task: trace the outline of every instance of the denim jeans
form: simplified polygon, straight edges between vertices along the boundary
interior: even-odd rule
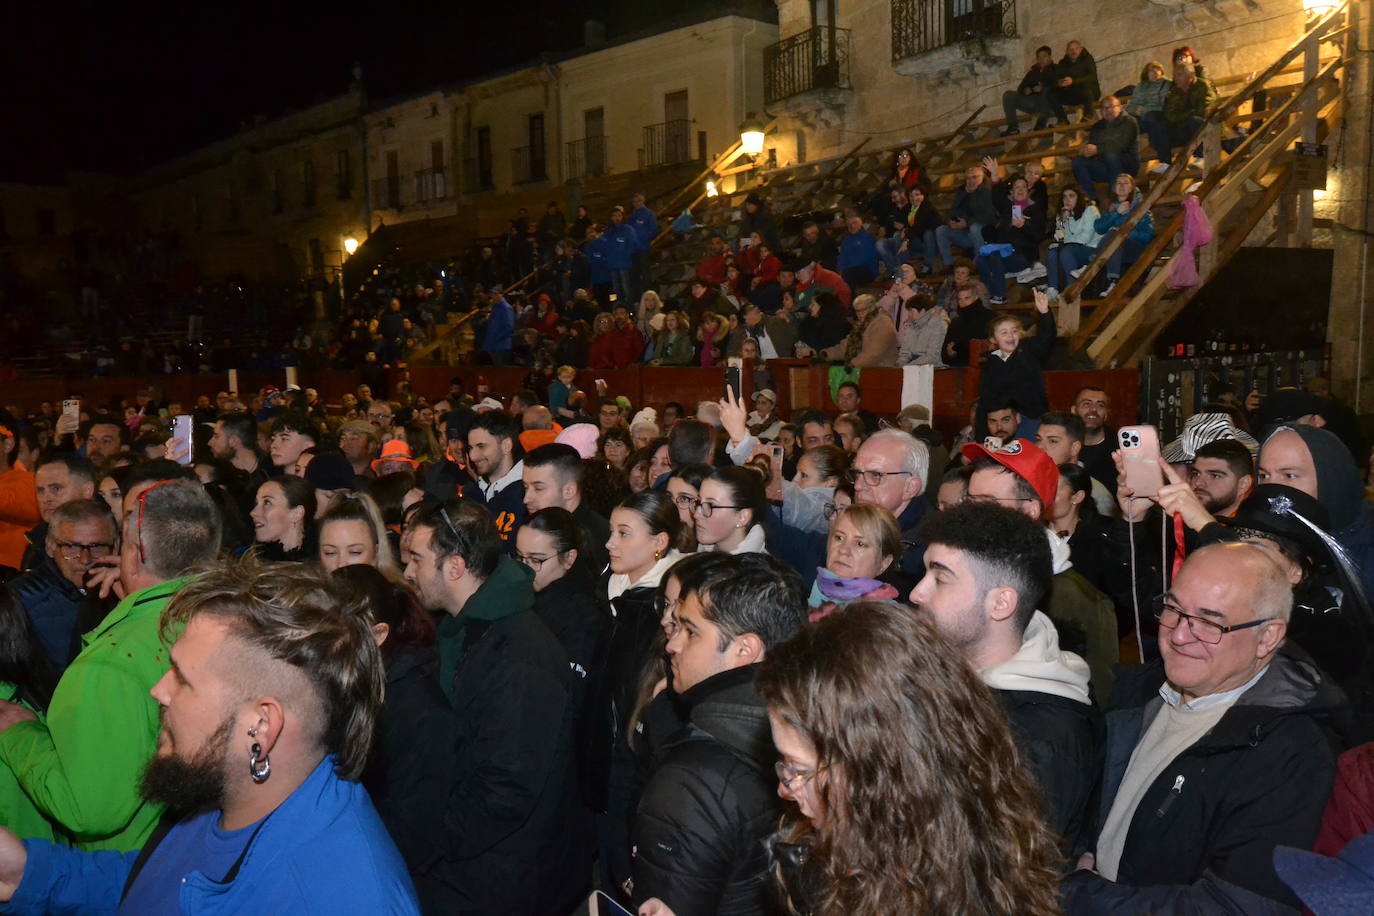
[[[961,230],[953,229],[946,225],[938,227],[935,231],[935,239],[942,264],[946,270],[951,270],[953,266],[952,246],[957,245],[965,251],[971,259],[976,257],[984,244],[981,224],[970,223],[966,229]]]
[[[1105,183],[1110,189],[1117,176],[1124,173],[1135,177],[1139,169],[1138,155],[1108,154],[1100,153],[1092,157],[1077,156],[1072,161],[1072,169],[1078,184],[1089,198],[1096,198],[1095,183]]]
[[[1015,273],[1025,270],[1031,266],[1024,256],[1014,251],[1009,255],[1004,257],[996,252],[985,255],[979,255],[975,261],[975,266],[980,277],[987,287],[991,297],[1005,299],[1007,290],[1006,273]]]
[[[611,286],[613,294],[617,297],[617,304],[625,306],[633,311],[637,304],[634,292],[633,281],[633,269],[612,269],[611,274]]]
[[[1014,90],[1010,90],[1003,93],[1002,101],[1007,127],[1019,129],[1018,111],[1036,115],[1035,129],[1043,128],[1052,110],[1051,102],[1047,92],[1024,95]]]
[[[922,257],[928,265],[936,253],[934,230],[923,233],[923,239],[907,241],[907,251],[903,254],[898,252],[904,239],[897,236],[879,240],[877,244],[880,256],[883,262],[894,276],[898,274],[900,266],[913,260],[918,256]]]
[[[1137,241],[1128,237],[1124,242],[1109,259],[1106,271],[1109,280],[1118,280],[1139,258],[1148,244]],[[1103,239],[1104,245],[1110,236]]]
[[[1049,249],[1046,261],[1047,271],[1046,283],[1061,291],[1073,282],[1073,278],[1069,276],[1070,272],[1089,263],[1095,257],[1096,249],[1079,243],[1054,245]]]
[[[1140,122],[1148,137],[1151,146],[1160,160],[1166,162],[1172,159],[1174,150],[1193,141],[1205,123],[1205,119],[1199,116],[1192,116],[1184,124],[1178,125],[1168,122],[1162,111],[1153,111],[1146,114]]]

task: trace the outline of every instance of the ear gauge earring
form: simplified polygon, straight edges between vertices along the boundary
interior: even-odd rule
[[[263,753],[261,745],[255,741],[251,746],[249,763],[250,775],[254,783],[259,784],[266,782],[270,775],[271,768],[269,756]],[[253,728],[248,731],[249,737],[257,738],[257,728]]]

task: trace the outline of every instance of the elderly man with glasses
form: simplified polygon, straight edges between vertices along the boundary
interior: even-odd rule
[[[1138,139],[1140,127],[1133,117],[1125,112],[1121,101],[1115,96],[1105,96],[1099,103],[1100,119],[1089,128],[1087,140],[1072,161],[1072,169],[1078,183],[1088,198],[1096,198],[1095,183],[1110,184],[1120,173],[1135,175],[1139,169]]]
[[[1109,713],[1099,816],[1076,873],[1067,880],[1066,912],[1073,914],[1132,912],[1214,912],[1263,914],[1295,912],[1301,905],[1276,875],[1271,862],[1276,845],[1311,849],[1333,781],[1335,765],[1329,730],[1331,716],[1345,700],[1308,657],[1285,647],[1292,596],[1288,575],[1262,548],[1247,543],[1208,546],[1189,555],[1156,607],[1162,661],[1144,670],[1159,690],[1141,705]]]

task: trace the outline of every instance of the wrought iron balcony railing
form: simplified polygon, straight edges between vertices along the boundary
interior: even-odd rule
[[[1012,37],[1016,35],[1016,0],[892,0],[892,60],[898,61],[945,46],[980,37]]]
[[[608,138],[604,136],[593,136],[578,140],[567,142],[566,160],[567,178],[598,177],[606,174],[608,170],[607,154],[608,150]]]
[[[771,104],[787,98],[817,89],[851,89],[849,78],[850,30],[817,25],[768,47],[764,52],[764,87],[766,104]]]

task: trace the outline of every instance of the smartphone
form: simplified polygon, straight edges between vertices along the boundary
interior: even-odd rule
[[[1157,430],[1151,425],[1121,427],[1118,431],[1119,448],[1122,456],[1125,475],[1125,486],[1133,491],[1135,497],[1156,497],[1164,481]]]
[[[181,414],[173,418],[172,437],[178,444],[177,452],[179,457],[175,460],[183,466],[192,464],[193,444],[193,419],[191,415]]]
[[[737,366],[728,366],[725,370],[725,385],[726,389],[732,391],[736,400],[739,400],[741,396],[741,369]]]
[[[1000,437],[992,436],[987,436],[984,440],[983,445],[985,449],[992,450],[1000,450],[1003,446],[1003,442]]]
[[[1018,219],[1022,218],[1023,212],[1021,205],[1017,204],[1013,204],[1011,209],[1012,219]]]
[[[62,414],[70,416],[79,421],[80,411],[80,399],[64,399],[62,403]]]
[[[598,890],[593,892],[588,899],[590,916],[634,916],[634,915],[603,892]]]
[[[770,463],[770,479],[766,489],[766,497],[771,501],[780,502],[783,498],[783,480],[782,471],[784,455],[784,446],[774,444],[769,447]]]

